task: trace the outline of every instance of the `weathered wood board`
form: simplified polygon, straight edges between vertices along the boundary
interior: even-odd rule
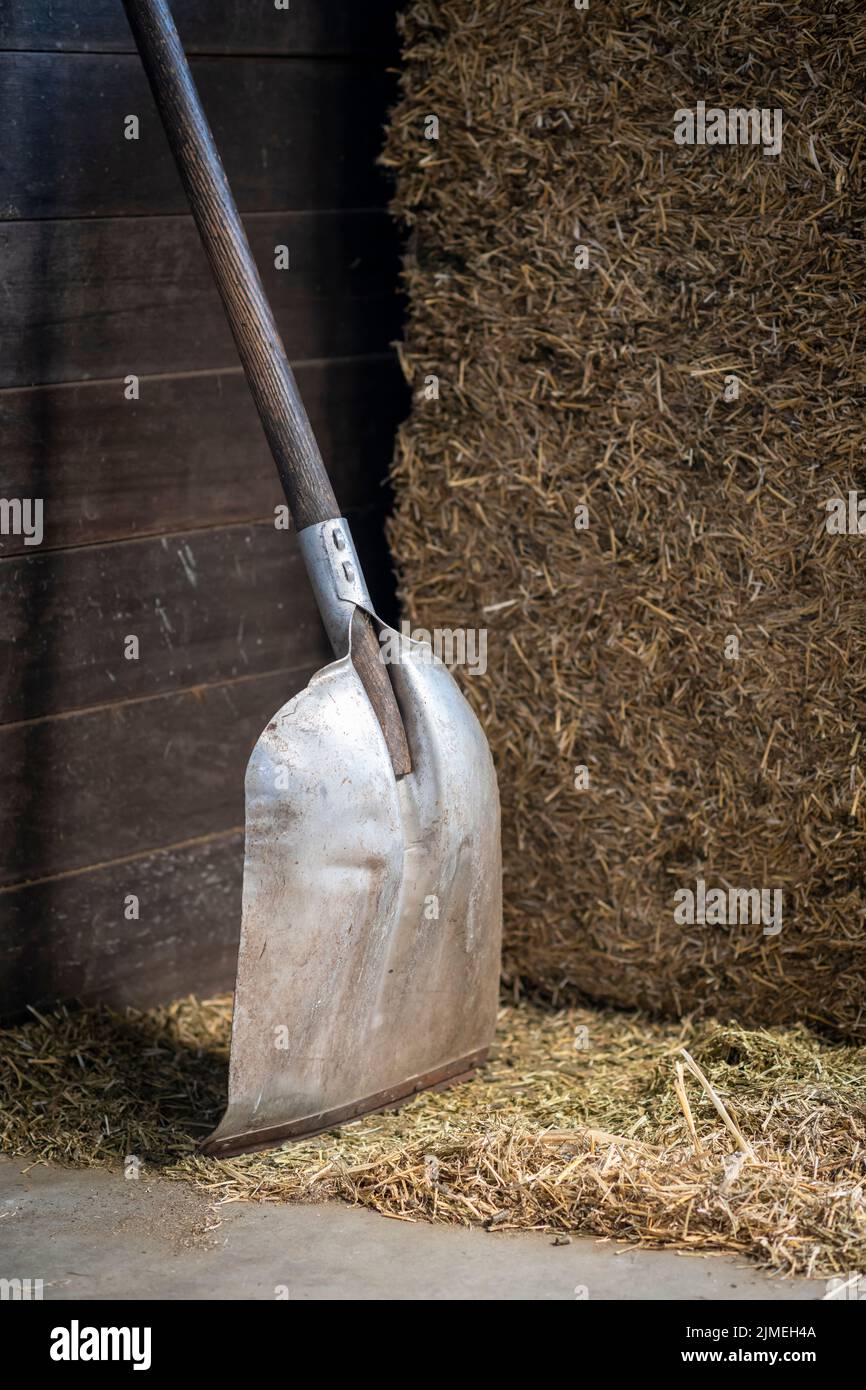
[[[0,222],[0,260],[4,273],[4,310],[0,323],[0,387],[218,368],[237,365],[237,354],[192,218],[187,216]],[[289,356],[304,359],[376,353],[387,350],[399,327],[399,303],[394,292],[397,237],[386,213],[375,209],[350,212],[261,213],[245,217],[245,226]],[[277,269],[275,247],[288,247],[289,269]]]
[[[188,206],[139,57],[0,52],[0,89],[3,93],[4,139],[0,148],[0,218],[22,219],[186,213]],[[395,95],[393,80],[379,67],[329,59],[310,64],[306,59],[200,58],[190,64],[240,211],[360,208],[380,205],[386,195],[385,177],[376,164],[382,135],[376,123],[357,119],[359,111],[386,107]]]
[[[282,0],[255,4],[245,0],[172,0],[172,11],[187,52],[323,55],[344,54],[383,60],[396,54],[396,16],[399,0]],[[119,0],[51,0],[51,4],[33,4],[18,0],[0,0],[0,47],[12,49],[37,49],[75,51],[131,52],[134,44]]]
[[[305,669],[280,672],[28,722],[0,725],[0,765],[4,770],[4,795],[0,803],[0,884],[19,883],[51,876],[217,833],[243,824],[244,774],[250,751],[269,719],[307,680],[311,671]]]
[[[3,496],[42,499],[43,548],[89,544],[167,531],[174,532],[272,516],[284,497],[241,367],[237,366],[206,373],[141,378],[139,399],[127,399],[123,379],[0,391]],[[377,500],[392,448],[394,429],[407,410],[405,386],[393,355],[296,363],[295,378],[342,507],[348,511]],[[0,533],[0,556],[30,551],[22,535]]]
[[[240,917],[244,834],[236,829],[197,841],[14,888],[0,888],[0,940],[2,947],[2,989],[0,993],[0,1021],[21,1018],[27,1003],[38,1009],[49,1008],[59,999],[88,1003],[145,1006],[194,991],[203,997],[225,989],[235,970]]]
[[[329,656],[316,605],[305,576],[295,535],[267,521],[156,536],[110,545],[32,552],[0,561],[0,590],[4,594],[0,623],[0,722],[29,719],[106,702],[117,702],[264,672],[321,663]]]

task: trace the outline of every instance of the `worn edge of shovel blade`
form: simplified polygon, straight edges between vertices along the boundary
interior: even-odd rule
[[[485,1047],[454,1062],[406,1082],[404,1086],[396,1086],[334,1110],[259,1131],[253,1131],[220,1140],[210,1138],[202,1143],[201,1152],[216,1157],[229,1157],[245,1152],[274,1147],[291,1140],[309,1138],[373,1113],[399,1107],[426,1090],[441,1090],[471,1080],[487,1059],[489,1049]]]

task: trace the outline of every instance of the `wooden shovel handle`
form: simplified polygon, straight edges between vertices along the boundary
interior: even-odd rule
[[[341,515],[299,393],[207,120],[203,110],[171,13],[165,0],[124,0],[125,9],[227,316],[297,530]]]
[[[123,0],[126,14],[182,179],[297,530],[340,516],[340,511],[299,393],[209,126],[166,0]],[[379,659],[379,644],[371,619],[357,608],[352,627],[353,661],[379,719],[397,776],[412,770],[406,739],[389,674]]]

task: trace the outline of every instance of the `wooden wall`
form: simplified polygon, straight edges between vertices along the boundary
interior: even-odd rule
[[[0,155],[0,499],[43,499],[44,537],[38,546],[11,532],[0,535],[0,1014],[8,1018],[63,998],[139,1004],[230,987],[234,976],[243,847],[243,773],[249,751],[269,717],[329,655],[292,536],[273,526],[280,490],[118,0],[58,0],[47,6],[0,0],[0,88],[4,134]],[[292,0],[288,12],[231,0],[175,0],[174,11],[304,397],[339,495],[353,520],[376,598],[389,609],[389,569],[382,538],[383,478],[404,400],[391,345],[398,332],[397,241],[385,209],[387,188],[375,165],[386,108],[393,96],[394,4],[331,0]],[[124,139],[125,117],[139,116],[140,139]],[[276,245],[289,247],[290,270],[273,265]],[[124,659],[125,638],[138,636],[139,660]],[[139,399],[126,399],[128,376],[139,377]]]

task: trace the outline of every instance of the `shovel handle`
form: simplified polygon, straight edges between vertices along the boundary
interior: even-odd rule
[[[340,511],[299,393],[206,117],[204,113],[167,0],[124,0],[124,6],[192,211],[280,477],[296,529],[339,517]]]
[[[123,0],[125,11],[199,231],[297,531],[340,517],[340,510],[297,387],[175,25],[166,0]],[[408,745],[387,668],[379,661],[379,644],[370,616],[356,607],[352,621],[352,658],[385,736],[395,773],[399,776],[411,770]]]

